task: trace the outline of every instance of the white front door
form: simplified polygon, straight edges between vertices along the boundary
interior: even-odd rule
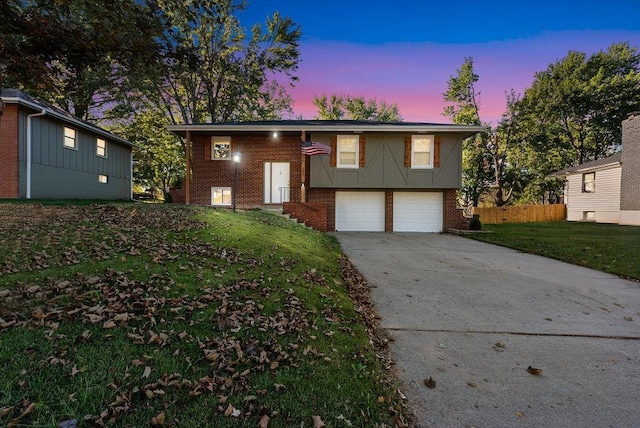
[[[277,204],[275,203],[290,202],[290,164],[287,162],[264,162],[264,203],[270,204],[271,203]]]

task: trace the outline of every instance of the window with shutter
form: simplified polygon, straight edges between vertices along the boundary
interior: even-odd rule
[[[231,160],[231,137],[221,137],[215,136],[211,138],[211,147],[210,160]]]
[[[337,135],[337,168],[359,168],[359,138],[355,135]]]
[[[411,169],[428,169],[433,168],[434,152],[433,146],[434,146],[434,135],[413,135],[411,138]]]

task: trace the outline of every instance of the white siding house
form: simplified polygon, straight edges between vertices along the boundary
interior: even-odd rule
[[[565,201],[567,208],[567,221],[592,221],[602,223],[618,223],[620,216],[621,182],[621,153],[617,153],[612,156],[583,164],[553,174],[566,180],[565,191]]]

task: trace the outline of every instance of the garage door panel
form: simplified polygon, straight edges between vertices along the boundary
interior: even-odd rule
[[[337,231],[385,231],[385,196],[384,192],[367,192],[357,191],[355,192],[336,192],[335,218]]]
[[[394,192],[393,201],[393,230],[397,232],[441,232],[443,224],[443,194],[440,192]]]

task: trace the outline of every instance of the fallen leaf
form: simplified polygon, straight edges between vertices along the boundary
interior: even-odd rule
[[[62,422],[58,425],[58,428],[77,428],[78,426],[78,420],[76,419],[72,419],[70,420],[66,420]]]
[[[443,343],[438,343],[438,347],[442,349],[448,348],[447,347],[447,345]]]
[[[116,326],[115,322],[111,320],[109,320],[103,323],[103,327],[104,329],[108,329],[115,328]]]
[[[227,408],[224,413],[224,416],[229,417],[235,417],[235,418],[239,417],[241,413],[240,410],[234,408],[230,402]]]
[[[11,406],[7,407],[4,407],[0,408],[0,416],[4,417],[6,416],[12,411],[13,407]]]
[[[503,352],[506,347],[503,343],[497,342],[493,345],[493,349],[499,352]]]
[[[260,420],[257,426],[259,428],[268,428],[269,423],[270,419],[268,415],[263,415]]]
[[[542,373],[542,369],[531,367],[533,366],[529,366],[527,369],[527,372],[535,376],[537,376],[541,374]]]
[[[325,425],[320,416],[313,415],[312,418],[314,424],[314,428],[321,428],[325,427]]]
[[[162,410],[161,412],[154,417],[153,417],[151,422],[153,426],[154,425],[163,426],[165,421],[165,414]]]
[[[426,386],[431,389],[434,389],[436,386],[436,381],[430,377],[428,379],[424,379],[423,381]]]
[[[150,375],[152,370],[151,367],[147,366],[146,365],[143,373],[142,378],[148,378]]]
[[[467,385],[474,388],[477,387],[477,383],[473,382],[469,381],[471,382],[467,382]]]
[[[380,403],[384,403],[385,401],[385,397],[383,396],[378,396],[377,400],[379,404]]]
[[[520,418],[524,417],[524,413],[519,411],[514,413],[516,414],[515,415],[519,418]]]

